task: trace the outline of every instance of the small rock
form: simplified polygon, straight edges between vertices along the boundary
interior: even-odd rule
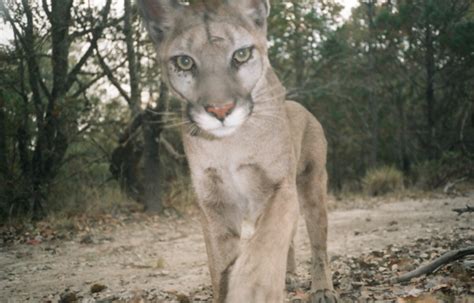
[[[362,287],[364,284],[365,283],[361,282],[360,282],[355,281],[351,282],[351,285],[356,288]]]
[[[92,236],[90,234],[86,234],[88,235],[83,236],[80,241],[81,244],[93,244],[94,242]]]
[[[61,293],[59,303],[71,303],[79,301],[75,293],[71,292],[67,292],[62,294]]]
[[[188,296],[184,294],[177,294],[176,297],[179,302],[180,303],[190,303],[190,300]]]
[[[92,293],[98,293],[106,289],[108,287],[106,286],[105,285],[96,283],[91,286],[90,291]]]

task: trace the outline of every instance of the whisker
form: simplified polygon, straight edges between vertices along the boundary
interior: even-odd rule
[[[182,118],[174,117],[170,119],[165,118],[161,118],[161,119],[157,121],[151,120],[147,120],[143,123],[150,124],[166,124],[179,122],[183,121]]]
[[[194,123],[193,123],[189,125],[187,129],[188,134],[192,136],[195,136],[199,134],[200,130]]]
[[[189,121],[183,121],[181,122],[180,122],[172,124],[165,125],[164,128],[167,129],[179,127],[185,125],[189,125],[192,123]]]
[[[149,124],[166,124],[166,122],[164,121],[146,121],[142,123]]]
[[[180,113],[172,112],[161,112],[148,108],[147,108],[144,110],[152,113],[155,115],[177,115]]]

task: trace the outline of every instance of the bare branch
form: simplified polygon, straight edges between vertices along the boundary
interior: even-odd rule
[[[11,16],[9,12],[9,10],[5,5],[4,1],[0,1],[0,8],[3,12],[6,19],[10,24],[12,27],[14,33],[22,45],[25,46],[25,43],[24,38],[21,34],[20,30],[17,27],[15,22]]]
[[[24,8],[27,19],[28,24],[25,30],[27,35],[22,35],[22,34],[16,25],[15,20],[11,16],[9,12],[8,8],[5,7],[4,1],[0,1],[0,8],[4,13],[4,15],[12,27],[15,36],[26,51],[25,54],[27,58],[28,64],[31,69],[30,73],[36,74],[34,81],[37,81],[41,90],[49,100],[52,97],[43,79],[36,59],[38,56],[34,51],[34,44],[32,31],[33,27],[33,18],[31,10],[28,3],[24,1]],[[39,92],[38,90],[38,95],[34,97],[38,102]],[[37,85],[32,85],[32,91],[36,86]],[[39,105],[40,101],[35,104]]]
[[[140,114],[134,117],[134,118],[127,128],[124,133],[120,135],[119,139],[119,143],[122,144],[123,144],[131,138],[136,132],[139,127],[141,127],[141,126],[143,122],[143,116],[144,115]]]
[[[102,34],[102,33],[106,26],[106,22],[111,6],[111,0],[107,0],[105,5],[100,14],[102,18],[98,26],[96,26],[92,32],[92,39],[90,40],[90,44],[88,48],[79,60],[77,64],[73,67],[67,77],[66,86],[66,92],[76,80],[77,75],[93,53],[95,48],[97,47],[97,43]]]
[[[430,274],[438,269],[442,266],[454,261],[458,260],[466,256],[474,254],[474,246],[470,246],[462,249],[450,251],[446,253],[429,263],[417,269],[400,276],[392,279],[391,283],[396,283],[405,282],[422,275]]]
[[[90,87],[105,76],[105,73],[102,73],[98,75],[90,81],[88,83],[84,84],[80,81],[77,81],[78,85],[79,85],[79,89],[71,95],[72,98],[76,98],[87,91]]]
[[[99,63],[105,74],[114,87],[116,87],[120,94],[126,101],[129,105],[131,109],[132,107],[132,103],[131,99],[129,95],[123,88],[120,83],[115,77],[112,70],[110,68],[107,64],[104,59],[100,54],[98,48],[96,48],[96,52]]]
[[[105,158],[107,158],[107,161],[110,162],[111,162],[111,156],[109,152],[110,151],[108,151],[92,137],[89,138],[89,139],[93,144],[95,146],[103,153]]]
[[[47,0],[42,0],[42,3],[43,9],[49,20],[51,20],[51,12],[48,6]]]
[[[467,205],[463,208],[455,208],[451,210],[458,213],[458,215],[464,214],[462,213],[467,213],[474,212],[474,207]]]
[[[94,32],[95,28],[91,28],[87,29],[73,32],[70,34],[70,37],[71,41],[72,41],[80,37],[82,37],[88,34],[90,34]],[[125,18],[121,17],[104,24],[103,27],[105,28],[114,26],[123,21],[123,19]]]
[[[159,139],[160,141],[170,155],[176,160],[181,160],[185,158],[185,155],[178,152],[169,141],[166,140],[162,134]]]
[[[130,107],[133,113],[135,114],[139,112],[140,94],[139,71],[139,63],[134,46],[134,41],[132,25],[132,17],[131,0],[124,0],[124,27],[123,31],[125,35],[125,40],[127,49],[128,71],[129,75],[130,91]]]

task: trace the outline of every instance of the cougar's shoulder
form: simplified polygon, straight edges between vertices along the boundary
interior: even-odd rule
[[[302,173],[308,165],[321,169],[324,169],[326,159],[327,143],[323,129],[320,123],[314,115],[307,110],[304,106],[297,102],[293,101],[286,101],[285,106],[289,122],[293,146],[296,156],[297,162],[297,170],[298,174]]]

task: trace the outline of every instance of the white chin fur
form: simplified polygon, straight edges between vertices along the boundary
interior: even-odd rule
[[[248,115],[248,110],[241,107],[238,107],[225,119],[223,123],[214,117],[206,113],[201,113],[197,115],[194,119],[197,124],[200,128],[213,135],[217,137],[223,137],[228,136],[235,132],[245,121]]]
[[[230,135],[235,132],[238,128],[239,127],[221,127],[221,128],[210,130],[208,130],[208,132],[217,137],[225,137]]]

